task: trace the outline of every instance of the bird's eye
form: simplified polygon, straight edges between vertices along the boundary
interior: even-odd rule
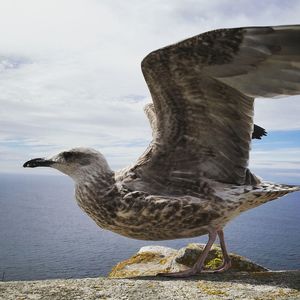
[[[72,159],[74,155],[73,154],[72,152],[63,152],[62,154],[63,158],[67,161]]]
[[[90,155],[89,155],[85,153],[75,152],[71,151],[65,151],[67,152],[63,152],[62,155],[65,162],[70,163],[77,163],[81,165],[86,165],[90,164]]]

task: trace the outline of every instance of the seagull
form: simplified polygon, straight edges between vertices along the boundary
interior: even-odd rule
[[[243,212],[300,189],[298,186],[272,183],[255,176],[248,168],[249,152],[252,137],[259,139],[266,135],[266,130],[253,124],[254,102],[255,97],[274,97],[300,94],[300,25],[267,27],[250,27],[215,30],[200,34],[152,52],[143,59],[141,66],[143,74],[150,91],[153,102],[146,105],[145,111],[151,125],[153,138],[149,146],[133,165],[116,172],[112,171],[103,155],[98,151],[87,148],[76,148],[62,152],[50,158],[36,158],[26,162],[23,167],[51,167],[71,177],[75,183],[75,195],[78,204],[100,227],[130,238],[145,240],[162,240],[186,238],[208,235],[208,241],[202,253],[192,268],[179,272],[160,274],[172,277],[186,277],[209,271],[203,265],[210,249],[218,236],[223,255],[223,265],[212,272],[223,272],[230,268],[231,264],[225,243],[223,229],[227,223]]]

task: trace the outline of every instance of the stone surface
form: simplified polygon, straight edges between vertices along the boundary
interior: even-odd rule
[[[236,299],[263,300],[300,299],[300,271],[287,271],[283,272],[267,272],[210,274],[204,274],[188,279],[175,279],[155,277],[144,277],[128,279],[114,279],[100,278],[57,280],[10,282],[0,282],[0,300],[23,300],[27,299],[46,300],[74,300],[78,299],[91,300],[100,299],[113,300],[138,299],[161,300],[171,299],[175,300],[192,299]]]
[[[280,271],[276,272],[270,271],[236,254],[231,254],[233,265],[232,271],[219,274],[205,273],[186,279],[177,279],[148,275],[154,275],[160,272],[177,271],[192,265],[201,252],[203,245],[195,244],[189,244],[188,246],[177,251],[171,248],[156,246],[142,247],[137,254],[115,266],[110,274],[111,277],[133,277],[131,278],[97,278],[75,279],[65,279],[34,281],[6,282],[0,282],[0,300],[74,300],[79,299],[89,300],[104,299],[108,300],[157,299],[167,300],[200,299],[244,299],[263,300],[300,299],[300,271]],[[207,267],[217,267],[221,261],[220,249],[214,246],[207,261]]]
[[[179,250],[160,246],[152,246],[142,247],[137,254],[126,260],[119,263],[113,267],[109,275],[110,278],[126,278],[140,276],[154,276],[160,273],[164,273],[180,271],[190,268],[195,262],[204,249],[205,245],[193,243]],[[232,264],[231,272],[243,271],[252,272],[268,271],[269,270],[243,257],[233,253],[230,253]],[[222,253],[220,247],[214,245],[209,254],[206,263],[206,268],[210,269],[214,269],[222,265]]]

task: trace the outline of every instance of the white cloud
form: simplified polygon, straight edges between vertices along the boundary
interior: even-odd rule
[[[299,159],[300,155],[300,148],[294,147],[296,148],[283,148],[272,150],[266,150],[252,151],[250,157],[250,167],[257,169],[261,169],[284,170],[282,169],[289,170],[300,170],[300,163]]]
[[[273,99],[255,99],[255,116],[254,118],[256,123],[265,128],[269,131],[272,130],[300,130],[300,120],[299,116],[300,110],[300,96],[293,96],[293,97]]]
[[[106,154],[113,167],[117,168],[133,162],[143,151],[151,137],[149,126],[142,110],[143,105],[148,102],[150,96],[140,70],[140,61],[150,51],[204,31],[217,28],[256,25],[287,24],[299,22],[300,1],[234,1],[216,0],[206,1],[186,0],[161,1],[155,0],[146,1],[96,0],[12,0],[8,1],[0,0],[0,121],[2,146],[0,146],[1,159],[0,164],[2,171],[20,171],[19,167],[21,162],[36,155],[43,156],[59,149],[82,145],[96,147]],[[299,113],[300,103],[299,98],[288,100],[261,100],[256,107],[256,122],[269,129],[300,129]]]

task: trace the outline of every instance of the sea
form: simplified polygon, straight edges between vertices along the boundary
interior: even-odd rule
[[[0,174],[0,281],[45,279],[56,278],[76,278],[106,276],[115,264],[135,254],[142,246],[151,245],[161,245],[179,249],[191,242],[207,242],[207,236],[190,239],[184,239],[168,241],[140,241],[127,238],[99,228],[77,205],[74,199],[74,188],[73,183],[69,178],[62,176]],[[296,192],[244,213],[229,223],[225,229],[225,237],[229,251],[238,253],[272,270],[300,269],[300,193]]]

